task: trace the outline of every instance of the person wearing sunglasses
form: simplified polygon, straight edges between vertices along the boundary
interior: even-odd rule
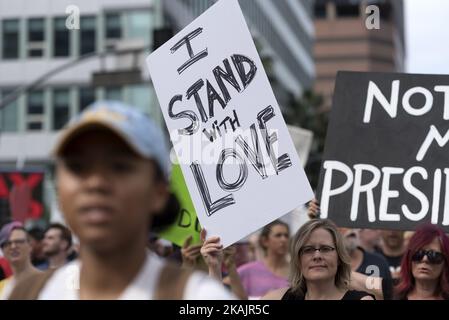
[[[400,281],[395,290],[396,298],[404,300],[434,300],[449,299],[449,237],[437,226],[429,224],[425,224],[418,228],[410,240],[405,254],[401,263],[401,270]]]
[[[285,300],[374,300],[371,295],[362,291],[349,290],[349,286],[351,270],[350,259],[344,245],[343,239],[334,223],[327,219],[313,219],[304,224],[297,232],[292,240],[290,248],[291,259],[290,266],[290,287],[278,289],[270,292],[263,297],[263,299],[274,300],[278,299]]]

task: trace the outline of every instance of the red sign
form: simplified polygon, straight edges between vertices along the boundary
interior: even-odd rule
[[[0,172],[0,202],[7,205],[0,206],[0,217],[10,217],[14,220],[23,222],[28,219],[38,219],[42,217],[43,213],[43,206],[42,202],[43,194],[43,181],[44,173],[4,172]]]

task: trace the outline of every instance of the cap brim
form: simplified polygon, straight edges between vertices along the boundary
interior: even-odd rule
[[[97,129],[104,129],[108,130],[126,143],[130,148],[133,151],[140,156],[145,157],[131,141],[123,132],[114,126],[107,122],[96,119],[82,122],[69,127],[62,132],[51,154],[55,157],[60,157],[67,146],[75,138],[81,134],[85,132]]]

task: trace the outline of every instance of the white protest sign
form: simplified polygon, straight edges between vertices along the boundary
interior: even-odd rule
[[[220,236],[222,244],[226,247],[311,199],[313,194],[290,136],[237,0],[221,0],[147,58],[147,63],[173,145],[201,225],[212,235]]]
[[[287,127],[294,144],[302,165],[304,167],[306,166],[310,151],[313,141],[313,132],[309,130],[294,126],[287,125]]]

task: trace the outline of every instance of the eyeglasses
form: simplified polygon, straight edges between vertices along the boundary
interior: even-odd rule
[[[416,262],[420,262],[425,257],[423,256],[427,256],[429,263],[434,264],[441,264],[444,260],[444,255],[440,252],[435,251],[431,250],[418,250],[412,257],[412,261]]]
[[[17,246],[25,244],[28,241],[25,239],[19,239],[15,240],[7,241],[2,244],[2,248],[8,248],[12,246],[14,243]]]
[[[335,250],[335,248],[331,246],[324,245],[319,247],[307,246],[303,247],[300,251],[300,254],[303,255],[310,256],[314,254],[317,251],[324,255],[329,254]]]

